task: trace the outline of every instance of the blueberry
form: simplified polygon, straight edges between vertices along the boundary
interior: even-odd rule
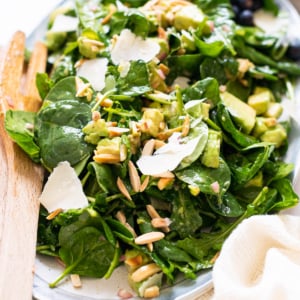
[[[255,11],[263,7],[263,1],[261,0],[253,0],[253,3],[252,10]]]
[[[253,26],[254,24],[253,16],[253,12],[249,9],[244,9],[246,10],[241,11],[239,15],[238,16],[238,23],[245,26]]]
[[[232,5],[232,9],[234,13],[235,16],[237,17],[240,13],[240,8],[236,5]]]
[[[300,39],[296,39],[292,41],[288,47],[286,54],[287,57],[295,61],[300,61]]]

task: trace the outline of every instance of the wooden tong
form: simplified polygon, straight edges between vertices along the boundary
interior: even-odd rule
[[[9,109],[18,109],[35,111],[40,107],[41,101],[35,86],[35,76],[37,72],[45,72],[47,55],[47,49],[43,43],[37,42],[34,48],[28,66],[25,62],[25,34],[19,31],[14,34],[9,45],[2,53],[0,67],[0,299],[11,300],[21,299],[26,300],[32,299],[32,290],[34,270],[35,253],[39,206],[38,198],[41,192],[43,179],[43,169],[28,158],[23,152],[10,138],[7,134],[4,127],[5,112]]]

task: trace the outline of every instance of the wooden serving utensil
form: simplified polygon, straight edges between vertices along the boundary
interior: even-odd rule
[[[24,32],[18,31],[13,36],[7,48],[2,50],[0,68],[0,194],[0,299],[7,300],[26,299],[32,299],[32,290],[33,280],[39,206],[38,198],[41,193],[44,173],[43,168],[31,161],[6,133],[4,125],[5,113],[8,109],[18,109],[35,111],[40,107],[41,101],[35,86],[35,76],[37,72],[45,72],[47,55],[47,49],[43,43],[37,42],[32,52],[29,63],[25,64],[25,46],[26,38]]]

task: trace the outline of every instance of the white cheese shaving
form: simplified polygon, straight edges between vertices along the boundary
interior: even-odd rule
[[[76,31],[78,27],[78,18],[73,17],[64,15],[61,14],[56,17],[52,26],[50,30],[52,32],[69,32]]]
[[[153,176],[158,175],[164,173],[168,171],[173,171],[181,162],[185,158],[193,153],[198,143],[198,138],[192,139],[185,143],[181,143],[180,133],[174,133],[169,139],[167,144],[161,147],[151,155],[145,155],[141,156],[137,162],[137,165],[140,171],[145,175],[149,175]]]
[[[148,39],[142,39],[141,37],[137,36],[128,29],[124,29],[121,33],[116,39],[112,46],[111,52],[111,56],[112,62],[116,65],[128,61],[134,61],[141,60],[145,62],[148,62],[154,58],[158,54],[160,50],[160,46],[154,40]]]
[[[88,80],[96,91],[101,91],[105,86],[105,75],[107,70],[108,60],[107,58],[97,58],[93,59],[88,59],[83,62],[77,69],[76,75],[84,78]]]
[[[47,181],[43,189],[42,193],[40,197],[40,203],[46,208],[48,212],[52,212],[60,208],[64,210],[71,209],[82,208],[88,206],[88,201],[83,191],[81,183],[74,169],[70,166],[69,162],[64,162],[58,163],[58,167],[54,168]]]

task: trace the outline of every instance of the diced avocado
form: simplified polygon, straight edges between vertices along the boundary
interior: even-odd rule
[[[115,137],[111,139],[110,138],[106,138],[102,139],[98,142],[96,150],[96,154],[105,154],[120,155],[121,138],[119,137]]]
[[[197,118],[201,116],[205,119],[208,119],[209,117],[210,104],[207,103],[202,100],[190,100],[192,101],[188,101],[184,106],[185,109],[187,113],[193,117]]]
[[[264,121],[264,118],[260,117],[257,117],[256,120],[255,125],[251,133],[254,137],[258,138],[260,136],[266,131],[268,130],[268,128]]]
[[[47,47],[50,51],[54,51],[58,50],[62,46],[65,41],[67,37],[67,33],[65,32],[57,32],[47,31],[45,35],[45,42]]]
[[[281,104],[279,103],[274,102],[270,103],[267,110],[264,114],[265,117],[273,118],[278,119],[281,115],[283,111],[283,108]]]
[[[287,138],[287,133],[285,129],[281,124],[277,124],[274,128],[269,129],[260,136],[260,140],[264,142],[268,142],[276,144],[275,145],[275,147],[280,147]]]
[[[175,13],[174,18],[174,26],[177,30],[188,29],[191,27],[193,28],[197,28],[203,21],[205,17],[205,16],[201,10],[195,5],[185,5],[187,6],[183,6]]]
[[[142,132],[147,133],[152,136],[155,137],[157,136],[160,130],[160,125],[164,120],[164,116],[160,111],[160,110],[153,108],[149,108],[144,111],[142,119]]]
[[[87,143],[89,143],[97,145],[100,140],[101,137],[108,137],[108,131],[105,120],[103,119],[97,119],[99,120],[89,122],[82,130],[85,135],[85,137],[84,138]]]
[[[105,48],[104,44],[102,42],[92,39],[90,39],[82,36],[80,37],[79,37],[77,41],[80,54],[87,58],[94,59],[92,58],[96,58],[98,53]]]
[[[245,187],[262,187],[263,185],[263,174],[260,170],[251,180],[246,183]]]
[[[223,104],[226,106],[230,113],[234,121],[241,126],[243,132],[247,134],[251,132],[254,127],[256,119],[256,111],[246,103],[241,100],[232,94],[226,91],[220,94]]]
[[[218,168],[219,166],[219,160],[221,143],[221,139],[222,137],[221,132],[209,129],[208,136],[207,144],[206,145],[202,156],[201,159],[202,164],[208,167],[214,168]]]
[[[272,99],[271,93],[269,90],[265,90],[258,93],[256,93],[249,96],[248,101],[248,105],[255,109],[257,115],[260,115],[266,112]]]
[[[181,39],[182,44],[183,48],[189,51],[194,51],[196,49],[195,42],[193,37],[188,31],[184,30],[182,30]]]

